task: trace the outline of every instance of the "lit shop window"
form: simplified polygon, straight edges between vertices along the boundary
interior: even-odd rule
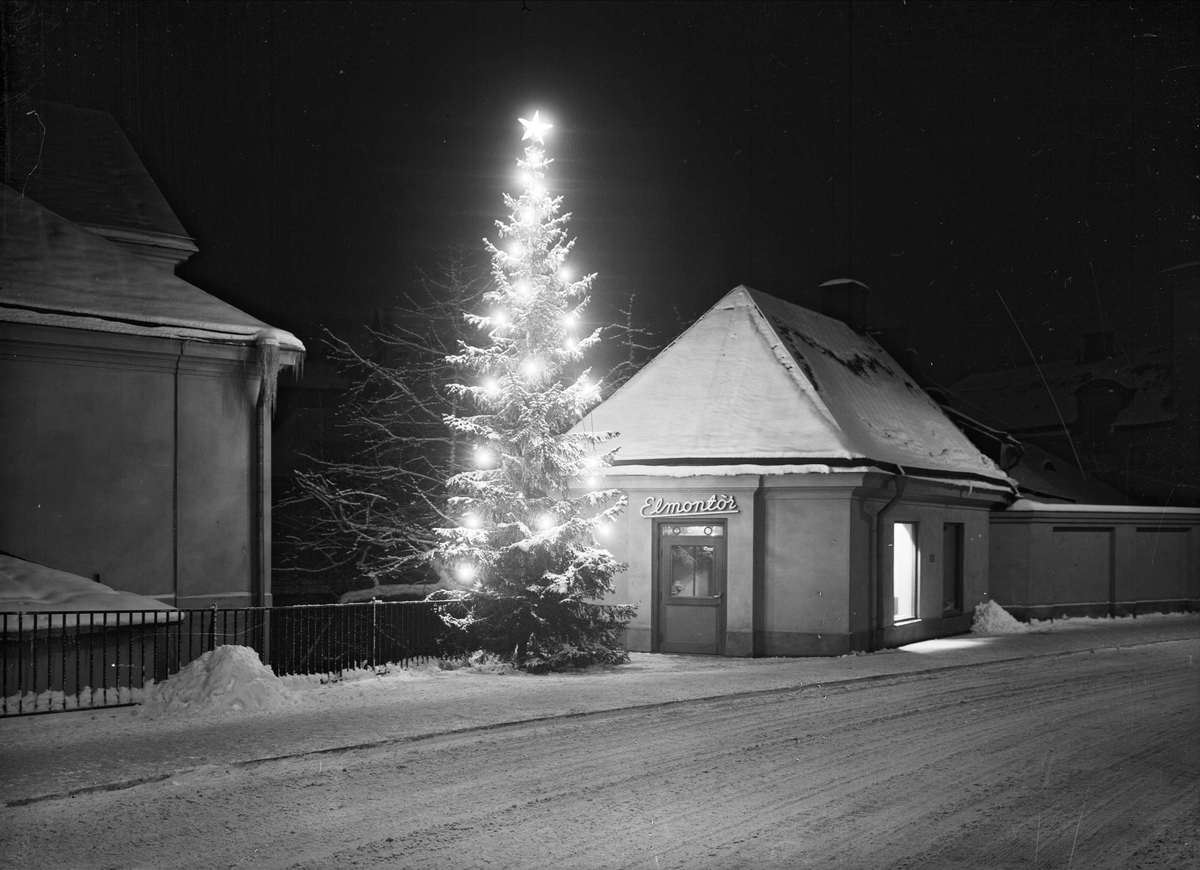
[[[895,523],[893,535],[893,572],[894,618],[896,622],[917,618],[918,579],[917,542],[917,527],[915,523]]]

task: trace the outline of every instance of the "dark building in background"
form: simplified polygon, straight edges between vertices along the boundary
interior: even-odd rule
[[[1164,270],[1159,276],[1171,300],[1169,346],[1147,349],[1121,347],[1111,331],[1086,334],[1077,358],[971,375],[954,384],[944,396],[952,408],[990,423],[1024,443],[1037,446],[1130,496],[1137,503],[1153,505],[1200,506],[1200,346],[1200,285],[1200,263],[1187,263]]]
[[[0,190],[0,551],[182,607],[235,606],[271,603],[270,399],[279,369],[297,366],[305,350],[299,341],[175,276],[173,268],[197,250],[111,115],[55,104],[31,103],[9,145],[8,175],[19,183]]]

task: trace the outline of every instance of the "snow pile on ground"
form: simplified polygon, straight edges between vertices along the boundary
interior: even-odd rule
[[[1025,633],[1031,631],[1030,626],[1017,620],[994,601],[987,601],[976,605],[971,631],[972,634],[989,634],[993,635]]]
[[[164,682],[149,687],[139,713],[149,719],[164,715],[194,715],[202,713],[245,711],[260,712],[274,710],[295,703],[295,696],[250,647],[225,644],[202,655]]]

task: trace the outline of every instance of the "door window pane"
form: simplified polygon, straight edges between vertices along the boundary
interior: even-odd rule
[[[893,538],[893,573],[894,619],[898,621],[917,618],[918,575],[917,568],[918,564],[917,531],[915,523],[895,523]]]
[[[670,597],[711,597],[713,593],[713,572],[715,556],[715,547],[708,545],[691,545],[671,544],[670,549]]]

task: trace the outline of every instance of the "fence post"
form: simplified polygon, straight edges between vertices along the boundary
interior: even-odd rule
[[[262,634],[262,649],[263,663],[270,666],[271,660],[271,608],[263,608],[262,613],[262,624],[261,628]]]

